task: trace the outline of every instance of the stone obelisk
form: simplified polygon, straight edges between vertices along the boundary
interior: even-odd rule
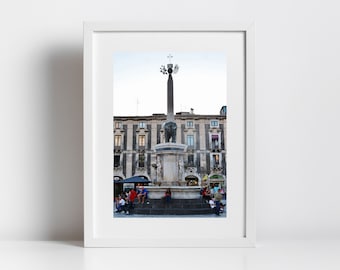
[[[170,68],[168,68],[168,73],[169,73],[167,85],[167,121],[174,121],[174,112],[173,108],[174,102],[173,103],[174,98],[173,93],[173,84],[172,73],[172,69]]]
[[[161,66],[161,70],[160,71],[164,74],[168,75],[167,88],[167,119],[165,123],[163,123],[163,127],[165,136],[165,142],[169,142],[176,143],[176,134],[177,126],[174,120],[174,99],[173,82],[172,75],[173,73],[177,73],[178,69],[178,65],[174,66],[171,62],[172,55],[168,55],[169,60],[169,64],[167,64],[167,67],[163,66]]]

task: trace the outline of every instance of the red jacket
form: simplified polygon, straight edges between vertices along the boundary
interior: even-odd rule
[[[135,190],[131,190],[130,193],[129,200],[133,202],[137,196],[137,194]]]

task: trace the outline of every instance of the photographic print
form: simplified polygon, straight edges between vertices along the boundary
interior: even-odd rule
[[[112,119],[113,145],[113,174],[112,178],[113,218],[174,217],[182,218],[187,217],[224,218],[228,216],[226,137],[227,129],[227,58],[223,52],[175,52],[114,52],[113,57],[113,115]]]
[[[254,246],[255,240],[254,183],[254,95],[253,28],[248,25],[209,24],[201,23],[187,25],[169,24],[125,24],[89,22],[84,25],[84,214],[85,247],[237,247]],[[213,228],[209,233],[202,234],[202,228]]]

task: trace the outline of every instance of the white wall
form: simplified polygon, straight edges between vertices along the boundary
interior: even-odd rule
[[[82,159],[82,22],[88,20],[145,21],[208,21],[255,22],[256,34],[256,146],[257,224],[258,238],[275,237],[307,237],[340,236],[339,156],[340,148],[340,127],[338,117],[340,113],[340,51],[339,4],[335,1],[308,0],[256,1],[188,0],[159,1],[153,0],[137,1],[81,1],[69,0],[51,1],[41,0],[23,1],[2,1],[0,12],[1,37],[0,48],[0,127],[0,239],[45,240],[82,239],[83,230]]]

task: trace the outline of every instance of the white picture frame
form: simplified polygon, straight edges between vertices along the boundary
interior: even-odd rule
[[[198,23],[192,24],[160,23],[156,24],[146,23],[138,24],[103,22],[84,22],[84,29],[84,247],[251,247],[255,246],[255,194],[254,167],[255,163],[254,138],[254,27],[250,24],[230,24],[226,23],[216,24]],[[231,217],[226,219],[159,219],[155,218],[135,219],[112,219],[112,212],[107,212],[112,206],[112,194],[105,191],[109,186],[103,183],[112,182],[112,59],[110,55],[123,47],[138,50],[147,48],[167,50],[167,45],[152,45],[161,43],[156,39],[160,36],[166,40],[175,40],[174,44],[187,50],[191,46],[181,41],[181,37],[187,37],[195,39],[198,34],[200,42],[192,49],[201,50],[227,47],[231,54],[234,49],[241,50],[243,55],[236,61],[240,63],[230,64],[229,72],[235,66],[239,65],[240,71],[237,76],[240,87],[236,92],[231,86],[229,96],[234,100],[231,125],[231,129],[235,129],[234,136],[230,139],[231,143],[235,140],[235,146],[230,145],[230,170],[235,173],[233,189],[240,193],[242,202],[235,200],[233,206],[237,228],[232,224]],[[228,76],[228,85],[233,83],[232,72]],[[128,43],[130,39],[138,38],[136,42]],[[214,41],[222,41],[209,43],[210,38]],[[232,195],[234,190],[227,191]],[[229,48],[233,43],[235,38],[235,45]]]

